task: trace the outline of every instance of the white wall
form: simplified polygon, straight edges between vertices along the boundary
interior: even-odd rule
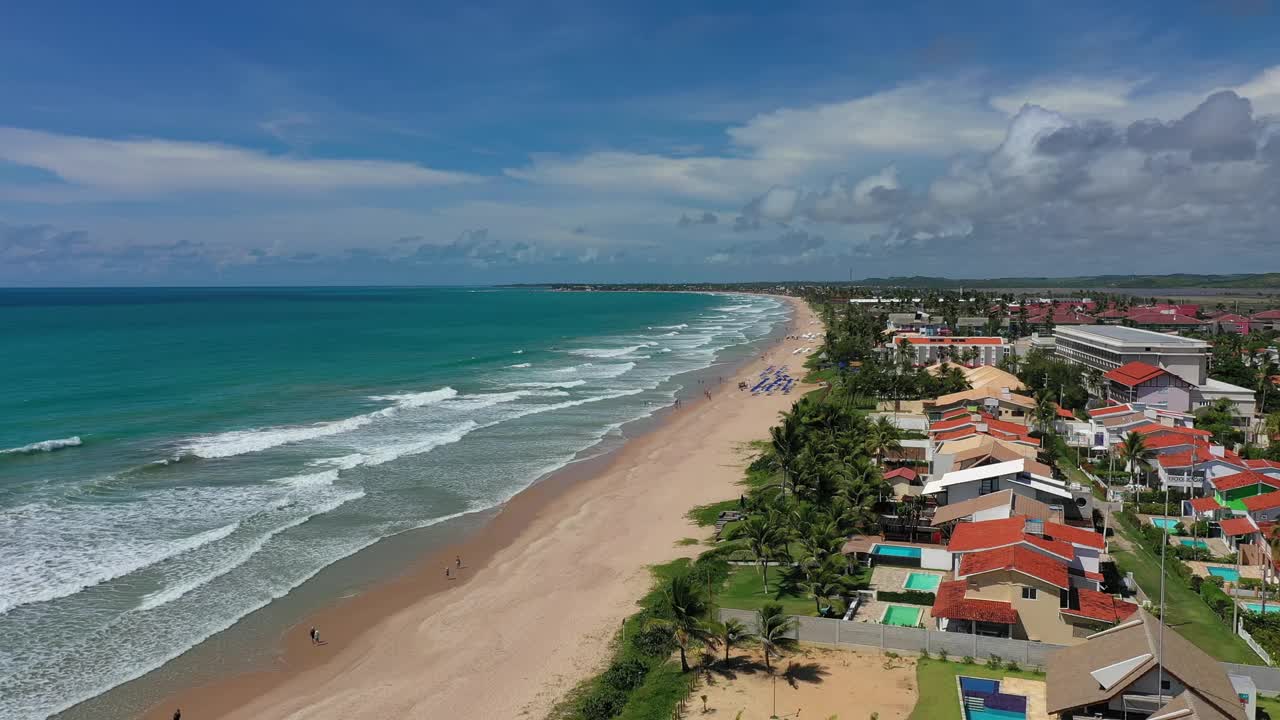
[[[941,570],[950,571],[952,568],[952,555],[949,551],[942,549],[926,548],[922,548],[921,563],[921,567],[925,569]]]

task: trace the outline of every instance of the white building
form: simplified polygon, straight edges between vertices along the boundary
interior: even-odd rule
[[[1204,341],[1135,328],[1111,325],[1057,327],[1054,331],[1056,355],[1067,360],[1106,372],[1131,362],[1142,362],[1168,371],[1195,385],[1203,385],[1207,379],[1209,344]]]

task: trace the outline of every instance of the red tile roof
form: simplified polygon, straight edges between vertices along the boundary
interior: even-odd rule
[[[1105,540],[1101,534],[1085,529],[1052,522],[1044,522],[1044,534],[1057,540],[1072,544],[1101,549],[1105,547]]]
[[[1229,536],[1235,536],[1248,535],[1258,531],[1258,527],[1250,517],[1244,516],[1221,521],[1219,524],[1223,534]]]
[[[1009,624],[1016,624],[1019,616],[1010,603],[996,601],[965,598],[967,583],[962,580],[940,583],[932,610],[932,617]]]
[[[1193,428],[1169,426],[1156,423],[1151,423],[1131,429],[1132,431],[1144,435],[1159,433],[1172,433],[1205,437],[1210,437],[1212,433],[1206,430]]]
[[[1013,546],[993,549],[963,555],[958,575],[964,577],[994,571],[1005,570],[1017,572],[1043,581],[1061,588],[1069,588],[1069,576],[1066,564],[1060,560],[1056,560],[1022,546]]]
[[[1022,539],[1025,542],[1069,561],[1074,558],[1074,547],[1068,542],[1052,539],[1048,539],[1029,534],[1025,534]]]
[[[1117,382],[1129,387],[1135,387],[1163,375],[1167,372],[1161,368],[1145,363],[1134,361],[1104,373],[1104,377],[1112,381]]]
[[[1137,325],[1184,325],[1188,326],[1205,324],[1194,317],[1175,313],[1147,312],[1129,314],[1127,319]]]
[[[1120,623],[1127,619],[1138,610],[1138,605],[1121,600],[1102,592],[1082,588],[1078,590],[1079,608],[1062,608],[1060,613],[1078,616],[1113,624]]]
[[[1280,309],[1272,309],[1255,314],[1251,316],[1251,320],[1257,321],[1262,320],[1280,320]]]
[[[1216,460],[1225,460],[1211,454],[1207,446],[1200,445],[1188,450],[1158,455],[1157,462],[1164,468],[1177,468],[1188,467],[1193,464],[1192,452],[1195,452],[1194,463],[1201,464]]]
[[[1252,512],[1270,509],[1280,507],[1280,492],[1269,492],[1242,499],[1243,503],[1247,510]]]
[[[1088,413],[1090,417],[1103,417],[1125,413],[1135,412],[1130,405],[1123,404],[1117,405],[1106,406],[1089,410]]]
[[[1224,492],[1252,485],[1260,484],[1275,488],[1280,488],[1280,480],[1251,470],[1241,472],[1210,479],[1211,485],[1220,492]]]
[[[1244,460],[1246,467],[1256,470],[1275,469],[1280,469],[1280,462],[1262,459],[1252,459],[1248,460]]]
[[[1181,446],[1189,446],[1195,443],[1207,448],[1207,442],[1194,436],[1176,433],[1165,433],[1154,437],[1148,438],[1144,438],[1144,445],[1149,449],[1154,450],[1158,450]]]
[[[943,420],[947,420],[962,416],[966,416],[971,413],[965,408],[953,408],[942,413],[941,418]]]
[[[1222,509],[1224,507],[1213,497],[1201,497],[1190,500],[1190,504],[1194,512],[1201,513]]]
[[[961,523],[957,524],[947,547],[951,552],[966,552],[1010,545],[1019,542],[1025,534],[1026,517],[1015,516],[1006,519]]]
[[[910,481],[915,481],[918,477],[916,472],[909,468],[904,467],[900,467],[883,474],[883,479],[888,480],[900,477]]]
[[[929,428],[930,432],[942,432],[974,424],[974,422],[966,413],[964,416],[941,420],[937,422],[931,423]]]
[[[960,429],[938,433],[934,437],[934,441],[947,441],[960,439],[979,434],[975,427],[969,427]]]

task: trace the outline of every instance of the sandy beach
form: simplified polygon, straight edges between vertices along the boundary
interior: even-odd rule
[[[691,506],[735,497],[747,457],[746,442],[767,437],[770,425],[805,391],[754,397],[737,390],[737,381],[752,379],[768,364],[786,364],[798,375],[804,358],[791,352],[814,341],[785,340],[720,383],[706,385],[712,398],[690,397],[650,430],[605,459],[540,483],[513,498],[492,521],[469,540],[424,559],[415,570],[319,613],[281,635],[279,658],[272,669],[231,678],[180,693],[155,706],[145,717],[167,720],[181,706],[184,718],[324,718],[448,717],[487,718],[542,717],[570,687],[602,666],[612,634],[651,582],[648,566],[698,552],[697,546],[677,546],[678,540],[707,535],[684,517]],[[795,312],[788,334],[820,331],[810,310],[794,299]],[[313,646],[306,633],[311,626],[318,628],[325,644]]]

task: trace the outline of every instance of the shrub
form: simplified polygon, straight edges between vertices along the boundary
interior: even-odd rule
[[[936,597],[934,593],[914,590],[905,590],[901,591],[881,591],[877,592],[877,600],[884,602],[898,602],[917,605],[931,606],[935,603]]]
[[[1005,670],[1013,672],[1018,672],[1022,670],[1016,661],[1009,661],[1005,666]]]
[[[970,656],[966,655],[961,659],[961,663],[966,665],[970,665],[974,664],[974,658]]]
[[[584,697],[579,708],[580,715],[585,720],[610,720],[618,715],[626,705],[627,700],[625,694],[611,687],[605,686],[598,686]]]
[[[986,664],[987,668],[999,670],[1002,666],[1001,658],[999,656],[991,655],[988,660]]]
[[[620,691],[630,691],[643,684],[646,676],[649,671],[649,666],[638,658],[630,657],[617,660],[603,673],[602,680],[605,684]]]
[[[1198,575],[1193,575],[1190,580],[1190,586],[1192,590],[1198,593],[1200,592],[1200,588],[1204,581],[1204,578]]]
[[[642,655],[655,658],[660,657],[664,658],[674,652],[676,646],[674,638],[671,632],[668,628],[658,625],[651,625],[644,628],[632,638],[631,642],[634,649]]]

